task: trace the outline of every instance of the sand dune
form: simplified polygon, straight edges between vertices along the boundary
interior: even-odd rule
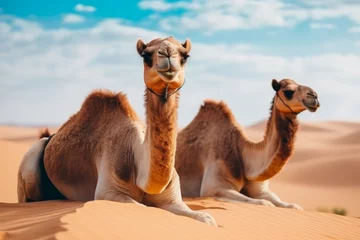
[[[344,122],[338,122],[334,121],[328,122],[308,122],[302,121],[298,129],[302,132],[337,132],[335,131],[340,130],[342,131],[347,129],[349,130],[356,129],[356,128],[360,129],[360,123]],[[248,130],[258,130],[263,131],[266,127],[267,119],[258,122],[247,127]]]
[[[17,202],[17,192],[16,188],[17,184],[17,174],[18,168],[24,153],[30,148],[26,145],[12,142],[4,141],[0,140],[0,185],[1,189],[0,196],[0,202]]]
[[[280,198],[284,199],[289,202],[299,203],[302,207],[308,211],[316,211],[322,209],[329,211],[335,208],[341,208],[346,210],[348,215],[359,217],[360,215],[360,205],[358,204],[360,197],[359,187],[349,186],[334,187],[332,186],[321,186],[317,185],[313,186],[309,185],[308,184],[304,185],[289,183],[282,181],[273,180],[270,184],[271,188]]]
[[[181,239],[360,239],[360,219],[332,214],[315,212],[319,208],[329,208],[340,207],[346,209],[348,216],[360,217],[360,149],[360,123],[344,122],[320,122],[314,123],[302,122],[296,142],[294,155],[280,173],[271,180],[270,186],[283,200],[300,204],[306,211],[264,207],[241,203],[227,203],[206,199],[186,200],[191,209],[211,212],[221,227],[214,228],[188,218],[176,216],[160,209],[139,207],[131,204],[124,204],[105,201],[94,201],[86,203],[57,201],[23,204],[17,204],[16,185],[17,170],[23,155],[37,138],[39,128],[8,126],[0,126],[0,206],[0,239],[96,239],[100,238],[109,239]],[[265,121],[256,124],[246,128],[247,134],[254,140],[261,140],[265,129]],[[56,132],[55,126],[50,132]]]
[[[294,239],[356,239],[360,234],[360,220],[358,219],[323,213],[306,212],[287,209],[279,209],[240,203],[240,204],[216,202],[210,199],[188,200],[187,204],[194,209],[210,212],[218,220],[219,228],[209,226],[185,217],[180,217],[165,211],[154,208],[137,206],[133,204],[125,204],[106,201],[93,201],[85,203],[71,202],[59,202],[53,201],[49,202],[22,204],[0,204],[0,230],[4,238],[19,239],[51,238],[62,239],[201,239]]]
[[[359,145],[360,143],[360,130],[353,132],[344,136],[338,138],[333,142],[337,144],[343,144],[341,145],[348,144],[352,144]]]
[[[320,159],[312,161],[307,161],[304,163],[301,162],[287,166],[287,169],[280,174],[275,178],[278,180],[282,180],[287,183],[304,184],[314,186],[331,186],[335,187],[342,186],[360,186],[360,176],[359,172],[360,168],[360,160],[358,155],[349,153],[341,158],[327,159]]]
[[[47,126],[41,127],[36,127],[30,128],[32,127],[11,126],[0,126],[0,140],[19,143],[22,143],[27,145],[30,146],[37,140],[40,130],[46,127]],[[49,127],[49,131],[52,133],[56,132],[59,129],[55,127]]]
[[[36,137],[36,136],[38,133],[39,129],[37,128],[22,127],[6,126],[0,126],[0,139],[4,140],[5,139],[11,138],[28,137]]]
[[[314,122],[311,122],[301,121],[299,128],[299,129],[302,133],[307,132],[347,132],[356,130],[360,130],[360,123],[356,122],[336,121]],[[263,131],[266,127],[266,125],[267,119],[258,122],[247,127],[247,130],[254,131]]]

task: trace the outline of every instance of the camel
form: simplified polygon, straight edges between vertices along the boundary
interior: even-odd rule
[[[270,115],[264,137],[261,142],[254,142],[248,138],[241,127],[236,121],[229,107],[222,101],[206,100],[191,123],[178,133],[175,167],[180,177],[180,183],[183,197],[212,197],[219,201],[242,202],[261,205],[282,207],[286,208],[303,209],[296,204],[288,203],[283,201],[269,189],[269,179],[279,172],[291,156],[293,152],[295,138],[298,127],[297,115],[306,109],[314,113],[320,106],[316,92],[306,86],[298,85],[295,81],[288,79],[278,81],[274,79],[271,84],[276,93],[271,104]]]
[[[210,225],[217,226],[215,219],[208,213],[191,210],[182,200],[179,178],[174,166],[177,132],[177,113],[180,88],[184,85],[185,64],[191,48],[191,43],[188,39],[182,44],[172,37],[155,39],[146,44],[140,38],[136,45],[137,51],[143,59],[145,91],[146,127],[142,123],[123,93],[114,93],[108,90],[95,90],[87,96],[78,112],[70,117],[60,128],[56,134],[52,135],[46,130],[40,134],[40,140],[32,146],[23,158],[18,174],[18,201],[23,202],[62,199],[78,201],[106,200],[157,207],[176,214],[192,218]]]

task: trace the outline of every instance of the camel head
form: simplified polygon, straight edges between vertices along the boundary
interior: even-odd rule
[[[185,73],[184,70],[186,61],[189,56],[189,53],[191,49],[191,44],[190,40],[187,40],[182,44],[172,37],[166,38],[158,38],[153,40],[146,44],[140,39],[137,41],[137,50],[144,62],[144,80],[147,87],[150,91],[166,100],[171,95],[180,89],[184,83],[184,77]]]
[[[274,102],[275,106],[280,112],[287,113],[299,113],[305,110],[309,110],[311,112],[315,112],[320,106],[318,99],[317,93],[309,87],[301,85],[298,85],[295,81],[288,79],[284,79],[278,82],[275,78],[272,81],[272,86],[276,93]]]

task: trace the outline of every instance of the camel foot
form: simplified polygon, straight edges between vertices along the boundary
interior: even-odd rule
[[[271,202],[267,200],[263,199],[260,199],[254,203],[256,204],[265,206],[274,207],[276,206]]]
[[[197,220],[205,223],[212,226],[217,226],[217,224],[215,220],[209,213],[205,212],[197,212],[194,218],[195,219]]]
[[[303,208],[296,204],[289,203],[283,207],[288,208],[300,210],[303,210]]]

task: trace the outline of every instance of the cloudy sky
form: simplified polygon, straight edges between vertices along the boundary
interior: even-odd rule
[[[356,0],[204,0],[188,0],[178,1],[154,0],[126,1],[108,0],[79,2],[66,0],[58,1],[56,5],[45,0],[32,1],[2,0],[0,4],[0,123],[55,124],[61,123],[78,110],[86,95],[94,88],[106,88],[127,93],[132,104],[140,116],[144,118],[143,97],[144,85],[142,75],[142,60],[137,54],[135,46],[138,37],[148,41],[157,37],[173,36],[182,41],[189,37],[194,45],[188,62],[186,84],[181,91],[179,115],[180,126],[184,126],[192,120],[205,97],[226,101],[233,110],[239,122],[245,125],[267,118],[271,99],[274,93],[271,87],[271,79],[291,78],[302,84],[310,86],[317,91],[320,98],[321,107],[317,113],[303,113],[299,119],[310,121],[337,120],[360,121],[360,1]]]

